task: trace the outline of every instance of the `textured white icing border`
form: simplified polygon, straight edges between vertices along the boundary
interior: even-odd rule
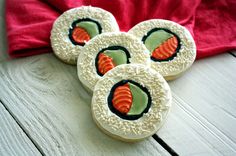
[[[126,65],[121,65],[111,70],[106,74],[98,82],[95,87],[94,92],[92,99],[92,110],[93,116],[95,120],[99,127],[100,127],[114,136],[126,140],[133,140],[133,141],[142,139],[152,135],[158,130],[166,118],[170,108],[172,99],[171,92],[169,87],[167,83],[161,75],[153,69],[144,66],[140,64],[124,64]],[[136,120],[126,120],[122,119],[118,116],[110,111],[107,99],[111,89],[115,84],[122,80],[128,80],[126,79],[132,80],[138,83],[147,88],[150,93],[152,99],[152,103],[150,108],[148,112],[143,115],[143,116]]]
[[[180,41],[181,47],[177,55],[173,60],[169,61],[157,62],[151,61],[151,67],[158,71],[159,72],[165,77],[171,76],[175,76],[183,72],[189,68],[192,64],[194,61],[196,57],[196,48],[195,43],[189,31],[184,27],[174,22],[166,20],[158,19],[154,19],[152,20],[148,20],[140,23],[135,26],[128,31],[128,33],[135,35],[139,40],[142,40],[143,36],[147,35],[148,32],[154,28],[164,28],[168,29],[174,33],[180,38],[181,42]]]
[[[102,49],[107,48],[111,46],[121,46],[127,49],[130,54],[131,58],[129,58],[130,63],[138,63],[143,64],[147,66],[150,66],[150,62],[149,53],[145,46],[142,42],[132,35],[122,32],[113,33],[115,32],[111,33],[104,33],[95,37],[84,47],[83,51],[79,56],[77,66],[78,72],[78,76],[80,80],[84,85],[85,87],[91,89],[89,90],[93,91],[95,85],[100,78],[101,80],[101,76],[97,74],[95,63],[95,59],[97,55]]]
[[[65,12],[60,16],[57,18],[53,25],[53,26],[50,39],[51,39],[51,45],[56,56],[60,58],[64,62],[72,64],[76,64],[77,59],[79,54],[83,51],[83,46],[75,45],[71,42],[68,36],[69,32],[69,28],[71,28],[71,24],[76,20],[86,18],[90,18],[96,21],[98,21],[102,28],[102,33],[105,32],[114,32],[119,31],[119,27],[113,15],[107,11],[104,10],[96,7],[86,6],[82,6],[82,7],[71,9]]]

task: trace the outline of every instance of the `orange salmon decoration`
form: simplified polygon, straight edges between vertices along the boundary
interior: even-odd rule
[[[127,114],[129,111],[131,107],[132,103],[132,94],[128,84],[126,83],[125,85],[117,87],[114,92],[113,98],[112,101],[113,107],[121,113],[123,114]]]
[[[84,43],[90,40],[90,36],[86,30],[82,28],[78,27],[76,27],[73,29],[72,36],[73,40],[78,43],[81,44],[86,44]]]
[[[113,59],[110,57],[102,53],[100,53],[98,57],[98,69],[100,73],[104,75],[104,74],[116,66],[115,65],[113,62]]]
[[[170,38],[163,43],[152,52],[152,57],[156,59],[163,60],[164,60],[170,57],[174,54],[175,54],[177,46],[178,46],[178,42],[176,37],[174,36]]]

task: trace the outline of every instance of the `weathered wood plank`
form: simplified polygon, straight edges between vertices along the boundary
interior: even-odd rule
[[[3,156],[33,156],[31,155],[37,156],[41,156],[40,152],[37,149],[31,141],[26,135],[13,118],[9,113],[4,107],[2,103],[0,102],[0,148],[0,155]]]
[[[98,129],[92,119],[90,109],[90,103],[91,97],[82,87],[77,77],[76,71],[76,67],[71,66],[60,62],[52,54],[43,55],[16,60],[2,64],[0,68],[0,85],[2,89],[0,91],[0,98],[8,107],[18,120],[21,125],[42,150],[45,155],[101,155],[169,155],[152,137],[142,142],[131,144],[118,141],[107,136]]]
[[[236,93],[236,83],[235,85],[236,76],[235,72],[236,66],[236,59],[227,53],[214,57],[200,60],[194,63],[193,67],[184,75],[178,79],[169,83],[173,93],[173,108],[167,122],[158,134],[181,155],[236,155],[236,120],[235,116],[236,108],[236,101],[235,97]]]

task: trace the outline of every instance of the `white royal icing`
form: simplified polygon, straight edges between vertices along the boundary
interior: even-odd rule
[[[126,140],[131,141],[139,140],[145,138],[154,134],[160,127],[166,118],[170,108],[172,99],[171,92],[169,87],[167,83],[161,75],[153,69],[140,64],[124,64],[126,65],[121,65],[113,69],[103,76],[98,82],[95,87],[92,99],[92,113],[95,120],[99,127],[100,127],[113,136]],[[151,106],[148,111],[148,112],[143,114],[143,116],[136,120],[126,120],[121,118],[112,112],[111,111],[108,106],[108,102],[107,98],[110,93],[111,88],[117,83],[122,80],[128,80],[126,79],[132,80],[138,83],[147,88],[150,93],[152,100]]]
[[[68,35],[69,33],[69,28],[71,28],[71,24],[76,20],[86,18],[90,18],[96,21],[98,21],[102,28],[102,33],[105,32],[112,32],[119,31],[119,28],[117,23],[113,15],[107,11],[104,10],[99,8],[88,6],[82,6],[82,7],[71,9],[63,13],[62,15],[57,18],[53,25],[53,26],[50,39],[51,39],[51,45],[56,56],[62,60],[63,61],[72,64],[76,64],[77,59],[79,54],[80,54],[84,47],[79,45],[74,45],[70,40]]]
[[[151,61],[151,67],[159,72],[165,77],[171,76],[175,76],[182,73],[190,67],[194,61],[196,56],[196,48],[195,43],[189,31],[184,27],[174,22],[166,20],[158,19],[152,19],[154,20],[150,20],[142,22],[138,24],[129,30],[128,33],[129,33],[136,36],[139,40],[142,40],[143,36],[147,35],[147,33],[151,30],[155,28],[164,28],[168,29],[177,35],[180,39],[181,48],[179,50],[176,57],[173,60],[160,62]]]
[[[126,48],[130,54],[131,58],[129,58],[130,63],[138,63],[143,64],[147,66],[150,66],[149,52],[148,51],[143,43],[132,35],[122,32],[116,32],[118,33],[112,32],[114,33],[104,33],[93,38],[84,48],[78,59],[77,67],[78,71],[78,76],[80,80],[87,89],[88,87],[90,91],[93,91],[95,85],[100,78],[101,80],[101,76],[97,74],[95,63],[95,59],[97,55],[102,49],[107,48],[113,46],[120,46]]]

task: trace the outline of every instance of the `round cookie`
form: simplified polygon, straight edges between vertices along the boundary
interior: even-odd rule
[[[137,63],[143,64],[150,67],[150,62],[149,53],[145,46],[142,42],[132,35],[122,32],[112,33],[104,33],[93,38],[84,48],[83,52],[79,56],[77,66],[78,72],[78,76],[83,85],[90,91],[93,91],[95,85],[100,78],[111,69],[117,66],[122,64]]]
[[[114,32],[119,31],[118,25],[113,15],[107,11],[96,7],[86,6],[82,6],[82,7],[71,9],[65,12],[55,20],[51,33],[51,45],[56,56],[63,61],[70,64],[76,64],[78,56],[84,48],[88,41],[97,35],[106,32]]]
[[[189,31],[184,27],[174,22],[166,20],[158,19],[154,19],[152,20],[148,20],[140,23],[130,29],[128,33],[134,35],[145,44],[150,53],[151,63],[151,67],[159,72],[163,75],[166,80],[172,80],[176,78],[180,75],[190,67],[194,61],[196,56],[196,48],[195,43]]]
[[[166,119],[168,113],[171,105],[172,98],[170,88],[165,80],[158,72],[153,69],[140,64],[125,64],[116,67],[103,76],[97,83],[94,90],[91,107],[93,118],[99,128],[107,134],[119,140],[131,142],[141,140],[156,133]]]

